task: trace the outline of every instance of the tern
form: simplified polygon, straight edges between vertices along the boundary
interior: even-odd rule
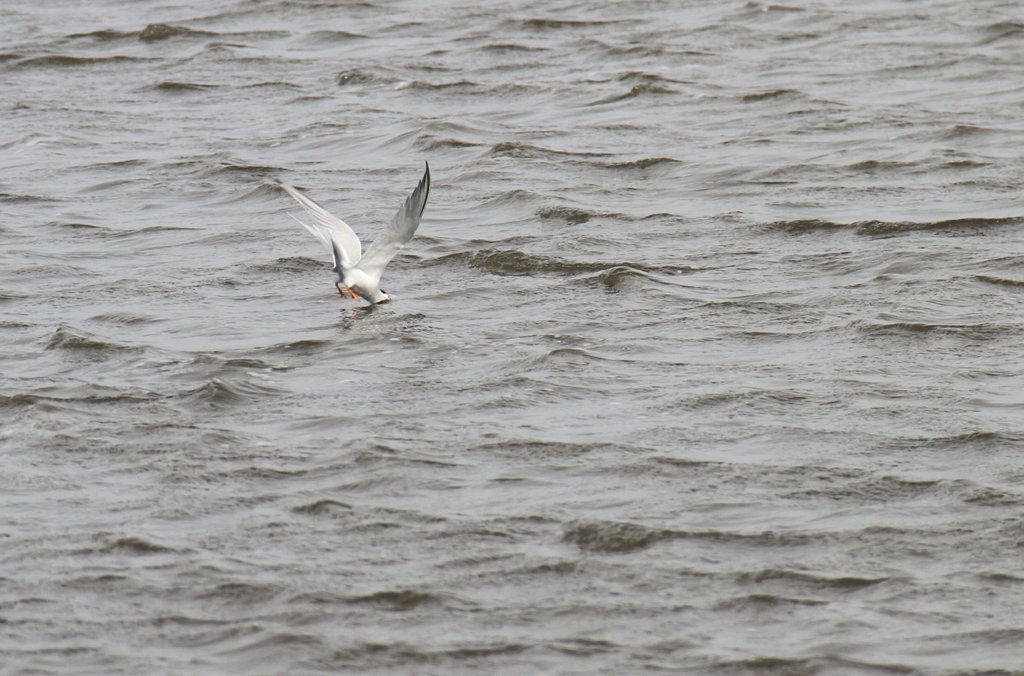
[[[419,183],[383,231],[363,254],[360,240],[350,226],[295,188],[280,181],[275,182],[297,201],[312,218],[311,224],[291,216],[325,245],[332,255],[334,264],[333,271],[339,276],[335,286],[343,298],[347,295],[356,300],[361,297],[372,304],[387,303],[391,297],[380,288],[380,280],[385,268],[398,252],[413,236],[420,222],[430,190],[429,164],[425,163],[425,171]]]

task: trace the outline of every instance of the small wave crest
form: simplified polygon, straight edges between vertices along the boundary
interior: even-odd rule
[[[198,596],[202,599],[236,604],[259,604],[264,603],[272,599],[280,593],[281,589],[275,585],[240,582],[228,582],[220,584],[213,588],[202,592]]]
[[[66,36],[70,39],[79,40],[85,39],[103,42],[123,40],[138,40],[144,42],[154,42],[177,37],[189,37],[204,38],[222,35],[221,33],[194,29],[162,23],[152,23],[140,30],[126,31],[111,29],[105,29],[83,33],[73,33]]]
[[[325,266],[325,262],[316,259],[302,256],[295,256],[291,257],[282,257],[270,262],[258,263],[246,266],[247,272],[258,274],[280,274],[284,273],[301,274],[316,270],[320,272]]]
[[[73,331],[66,327],[59,327],[50,338],[44,347],[48,350],[57,350],[71,352],[87,353],[93,356],[105,356],[128,352],[142,351],[140,347],[125,345],[106,340],[78,331]]]
[[[608,153],[578,152],[557,150],[518,142],[506,141],[495,144],[490,150],[491,156],[502,156],[533,159],[570,157],[607,157]]]
[[[441,605],[445,599],[441,595],[413,589],[399,589],[397,590],[387,590],[360,596],[349,597],[347,601],[352,604],[367,605],[386,610],[397,611],[406,611],[425,606]]]
[[[649,157],[630,161],[611,163],[606,163],[602,166],[609,169],[626,170],[643,170],[670,165],[679,164],[681,161],[668,157]]]
[[[174,94],[180,93],[201,92],[211,90],[221,85],[171,81],[164,81],[153,86],[153,89],[159,92]]]
[[[741,584],[790,586],[802,589],[811,589],[821,591],[852,592],[874,586],[889,581],[890,577],[832,576],[824,576],[785,569],[770,568],[754,572],[744,572],[737,575],[736,580]]]
[[[1024,222],[1024,217],[968,217],[965,218],[918,222],[912,221],[893,221],[869,220],[846,223],[835,222],[823,219],[803,219],[779,221],[768,224],[769,228],[795,234],[834,230],[850,230],[859,235],[872,236],[880,236],[921,231],[937,231],[962,233],[980,229],[1018,225]]]
[[[879,321],[857,320],[852,323],[853,328],[863,334],[874,336],[897,336],[922,337],[929,334],[943,334],[973,340],[985,340],[1000,336],[1013,334],[1017,332],[1017,326],[1004,326],[988,323],[944,323],[929,321]]]
[[[368,84],[379,80],[378,76],[365,70],[357,69],[348,69],[338,73],[335,77],[336,84],[340,86],[350,86],[355,85]]]
[[[480,86],[478,83],[464,79],[455,81],[441,82],[427,82],[419,80],[414,80],[402,83],[395,87],[400,90],[407,89],[415,91],[431,91],[455,89],[475,88]]]
[[[15,62],[12,67],[17,69],[36,68],[70,68],[88,66],[100,64],[122,64],[141,63],[154,60],[146,58],[116,55],[101,57],[88,57],[64,55],[47,55],[45,56],[31,57]]]
[[[185,392],[181,395],[181,399],[194,406],[205,408],[217,408],[228,407],[240,404],[256,399],[280,395],[282,391],[275,387],[245,379],[229,380],[221,378],[213,378],[197,388]]]
[[[138,33],[139,40],[145,42],[153,42],[178,37],[206,37],[219,35],[216,33],[159,23],[147,25],[143,30]]]
[[[558,220],[574,224],[583,223],[588,221],[597,214],[581,209],[562,206],[555,206],[553,207],[545,207],[537,211],[537,215],[542,219],[549,220]]]
[[[260,352],[275,354],[283,353],[288,354],[295,354],[307,356],[319,354],[328,349],[333,345],[332,341],[316,339],[305,339],[301,340],[282,343],[263,348]]]
[[[765,101],[783,98],[795,98],[803,95],[798,90],[782,88],[744,95],[739,99],[745,103],[749,103]]]
[[[314,31],[307,36],[308,40],[315,43],[326,44],[346,43],[355,40],[368,39],[367,35],[340,30],[333,30],[323,29]]]
[[[295,513],[315,516],[338,517],[348,517],[352,515],[353,509],[351,505],[336,500],[324,498],[310,503],[297,506],[291,509]]]
[[[547,48],[520,44],[516,43],[501,42],[483,45],[478,48],[481,51],[500,53],[531,52],[538,52],[547,51]]]
[[[674,539],[699,539],[738,542],[745,542],[762,546],[775,545],[802,545],[814,540],[811,536],[778,534],[770,531],[756,534],[741,534],[715,530],[701,531],[685,531],[669,529],[657,529],[626,522],[582,521],[569,524],[563,532],[563,540],[573,544],[586,551],[609,553],[622,553],[645,549],[659,542]]]
[[[514,23],[523,28],[536,31],[553,30],[576,29],[595,27],[599,28],[620,23],[620,20],[592,20],[570,19],[530,18],[528,19],[514,20]]]
[[[119,538],[109,543],[108,547],[108,551],[144,555],[175,552],[173,548],[164,546],[139,537],[130,536]]]
[[[584,262],[572,261],[514,250],[498,249],[483,249],[472,252],[462,252],[442,257],[439,262],[444,263],[461,262],[473,268],[500,275],[522,275],[543,274],[572,275],[630,270],[640,274],[649,273],[675,274],[692,271],[692,268],[681,266],[666,266],[652,267],[632,262]]]
[[[988,44],[1008,38],[1019,39],[1024,30],[1024,23],[1017,21],[1007,20],[992,23],[981,27],[982,38],[977,43],[979,46]]]
[[[655,82],[642,82],[635,85],[627,92],[621,94],[609,96],[592,102],[588,105],[604,105],[624,101],[641,97],[674,94],[678,93],[675,89]]]
[[[752,594],[726,599],[715,604],[715,610],[762,610],[776,608],[784,608],[788,606],[816,606],[827,605],[828,601],[818,599],[790,597],[773,594],[765,594]]]
[[[482,144],[449,137],[439,137],[428,134],[422,134],[416,138],[415,144],[417,148],[426,151],[437,151],[452,148],[461,148],[476,147]]]
[[[982,282],[999,286],[1004,286],[1014,288],[1019,288],[1024,287],[1024,280],[1003,278],[989,275],[975,275],[975,279]]]

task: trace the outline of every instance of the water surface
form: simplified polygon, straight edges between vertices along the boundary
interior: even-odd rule
[[[0,355],[0,674],[275,673],[1018,673],[1021,651],[1024,377],[1021,373],[1024,101],[1023,28],[1015,3],[950,1],[772,4],[749,2],[445,2],[13,2],[0,7]],[[298,209],[271,181],[299,184],[370,240],[414,186],[428,160],[434,187],[418,236],[389,267],[384,283],[395,302],[370,309],[337,297],[325,252],[287,216]]]

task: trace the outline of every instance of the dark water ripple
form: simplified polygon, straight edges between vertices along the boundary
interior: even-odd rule
[[[1021,22],[1012,5],[996,2],[811,4],[617,2],[480,4],[395,2],[37,3],[15,0],[0,7],[0,111],[0,452],[0,673],[439,673],[1008,674],[1021,670],[1024,399],[1020,363],[1022,265]],[[370,237],[411,188],[425,159],[435,179],[422,230],[384,278],[395,303],[367,309],[338,299],[319,246],[292,223],[276,177],[295,182]]]

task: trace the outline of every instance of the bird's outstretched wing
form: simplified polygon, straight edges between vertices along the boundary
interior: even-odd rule
[[[308,224],[293,216],[293,218],[320,240],[332,252],[336,267],[350,268],[358,262],[362,255],[361,243],[358,237],[348,225],[293,187],[278,181],[278,185],[296,200],[313,219],[313,224]]]
[[[365,254],[356,265],[378,282],[385,267],[405,244],[412,238],[418,226],[428,198],[430,189],[430,179],[429,164],[426,164],[425,172],[419,183],[395,215],[391,222],[374,241]]]

